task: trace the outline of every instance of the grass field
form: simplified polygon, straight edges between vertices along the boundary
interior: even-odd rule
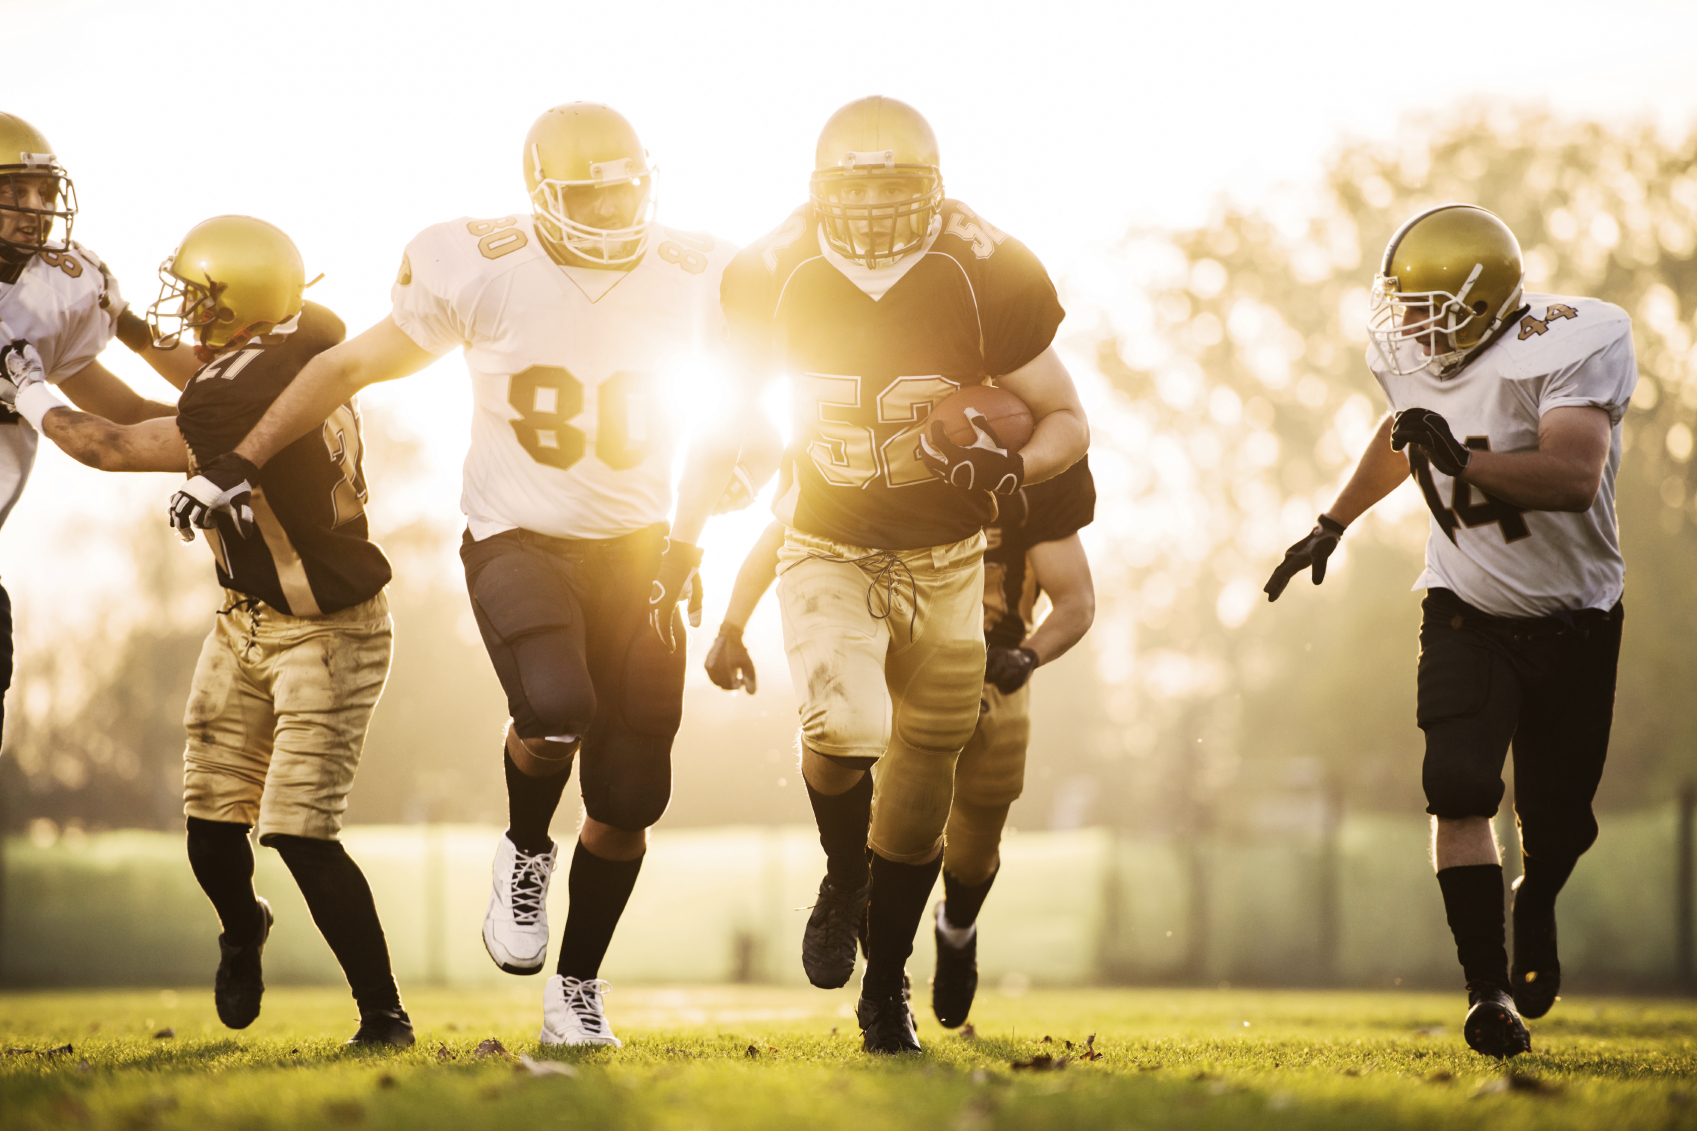
[[[499,992],[414,990],[408,1000],[421,1040],[406,1052],[343,1050],[353,1025],[350,999],[334,990],[272,989],[259,1022],[239,1035],[217,1025],[208,988],[178,991],[11,993],[0,1002],[0,1127],[243,1128],[765,1128],[873,1129],[1346,1127],[1621,1128],[1697,1127],[1697,1002],[1620,999],[1567,999],[1534,1028],[1534,1053],[1514,1061],[1514,1075],[1467,1050],[1459,1035],[1458,995],[1136,990],[1034,991],[1014,997],[989,991],[975,1010],[976,1037],[945,1033],[922,1014],[923,1056],[874,1060],[859,1051],[849,994],[761,987],[614,987],[608,1010],[626,1048],[558,1053],[536,1046],[541,983],[538,978]],[[1014,1067],[1048,1055],[1062,1067]],[[1100,1060],[1079,1056],[1092,1033]],[[478,1055],[488,1037],[508,1051]],[[520,1053],[553,1070],[527,1068]]]

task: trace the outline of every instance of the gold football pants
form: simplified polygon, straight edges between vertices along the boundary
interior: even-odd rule
[[[942,841],[952,799],[956,758],[974,731],[979,711],[985,659],[982,628],[983,534],[946,546],[894,552],[867,550],[790,530],[779,556],[779,592],[786,648],[800,707],[801,741],[820,755],[878,760],[869,845],[894,862],[917,863],[929,857]]]
[[[953,804],[947,821],[944,868],[954,877],[972,886],[983,882],[993,874],[999,863],[999,845],[1010,806],[1022,793],[1030,726],[1029,716],[1030,682],[1009,695],[986,683],[982,689],[982,706],[976,729],[959,756],[955,773]]]
[[[257,825],[262,843],[277,834],[328,840],[337,839],[369,722],[385,683],[390,663],[392,630],[385,593],[335,614],[313,617],[293,617],[239,593],[226,591],[227,602],[202,648],[185,714],[185,815],[206,820]]]

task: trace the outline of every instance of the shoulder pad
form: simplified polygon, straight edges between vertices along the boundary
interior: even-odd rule
[[[987,259],[1009,238],[1007,234],[985,220],[962,202],[946,198],[941,209],[942,231],[939,236],[939,244],[948,239],[960,241],[951,249],[959,253],[962,244],[976,259]]]
[[[1546,361],[1553,355],[1572,350],[1593,351],[1630,332],[1631,317],[1619,306],[1593,298],[1533,294],[1526,296],[1528,310],[1504,332],[1513,354],[1523,362],[1533,360]]]

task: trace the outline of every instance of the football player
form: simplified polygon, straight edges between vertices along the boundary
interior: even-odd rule
[[[903,968],[938,872],[957,756],[976,728],[984,674],[982,529],[1020,486],[1054,477],[1084,456],[1089,433],[1076,390],[1050,343],[1064,314],[1047,274],[1031,251],[944,193],[935,134],[913,106],[872,96],[847,104],[830,118],[819,137],[809,200],[760,243],[741,252],[724,274],[723,301],[742,373],[787,372],[793,394],[795,475],[773,507],[785,530],[777,568],[786,647],[801,705],[802,770],[829,865],[803,939],[803,964],[813,984],[835,989],[852,975],[857,935],[866,926],[869,959],[857,1012],[868,1051],[918,1050]],[[981,422],[972,446],[956,445],[935,428],[922,449],[920,429],[931,408],[956,389],[993,378],[1030,406],[1036,430],[1022,451],[1011,451]]]
[[[226,600],[202,649],[187,706],[184,786],[188,860],[223,924],[214,996],[219,1017],[229,1028],[245,1028],[259,1015],[263,990],[261,957],[274,919],[268,902],[254,894],[251,828],[283,858],[346,975],[361,1014],[352,1044],[412,1045],[414,1035],[391,971],[385,938],[365,876],[337,839],[368,725],[389,671],[392,629],[384,589],[392,574],[386,558],[368,536],[359,413],[350,399],[319,428],[283,449],[258,477],[241,514],[210,514],[205,530]],[[64,406],[39,368],[0,389],[33,426],[84,464],[109,471],[192,471],[238,441],[310,359],[343,339],[346,330],[335,313],[303,300],[305,278],[299,251],[284,232],[250,216],[219,216],[194,227],[161,268],[162,292],[148,314],[155,347],[171,352],[189,332],[203,364],[180,398],[177,416],[124,425]]]
[[[932,983],[932,1005],[939,1022],[948,1029],[966,1021],[977,988],[977,918],[1000,867],[999,844],[1010,806],[1022,794],[1029,733],[1029,680],[1034,669],[1066,652],[1086,634],[1094,617],[1094,589],[1079,530],[1094,519],[1095,488],[1086,457],[1055,479],[1022,488],[1002,505],[996,521],[986,529],[983,622],[987,656],[977,726],[957,762],[942,859],[944,897],[935,910],[936,967]],[[710,679],[722,689],[756,691],[756,671],[741,637],[749,616],[776,576],[785,527],[774,522],[763,534],[741,568],[718,635],[705,660]],[[1039,625],[1034,616],[1038,597],[1048,594],[1052,608]]]
[[[41,132],[17,116],[0,111],[0,344],[6,372],[22,376],[38,362],[47,381],[59,387],[77,405],[116,422],[131,423],[175,414],[175,407],[143,398],[95,360],[117,333],[181,386],[188,373],[164,361],[132,332],[145,329],[139,317],[128,311],[115,283],[98,256],[70,238],[78,207],[71,177]],[[39,436],[8,408],[0,408],[0,525],[17,503],[33,466]],[[3,697],[12,676],[12,618],[9,594],[0,585],[0,727],[4,718]]]
[[[692,454],[669,533],[675,433],[669,424],[667,379],[722,339],[717,283],[734,248],[710,237],[674,231],[654,223],[653,168],[631,123],[608,106],[578,101],[549,109],[530,127],[521,154],[531,213],[452,221],[425,229],[405,249],[387,318],[309,364],[253,432],[183,488],[178,504],[197,515],[240,507],[260,466],[365,385],[414,373],[452,350],[464,348],[475,401],[461,503],[468,523],[461,550],[474,614],[513,717],[502,745],[511,824],[497,845],[483,939],[494,962],[512,974],[538,973],[548,957],[546,897],[558,850],[548,828],[577,758],[585,813],[569,872],[570,907],[555,973],[544,987],[542,1043],[620,1045],[606,1019],[599,968],[642,865],[649,829],[670,803],[672,742],[681,720],[685,654],[678,601],[687,597],[693,622],[699,625],[698,533],[733,473],[738,447],[731,433],[712,433]]]
[[[1367,360],[1391,406],[1351,478],[1308,536],[1291,547],[1265,587],[1271,600],[1305,567],[1318,585],[1346,527],[1412,473],[1430,510],[1418,669],[1417,722],[1425,735],[1423,782],[1433,826],[1433,860],[1470,998],[1464,1033],[1471,1048],[1499,1059],[1530,1050],[1524,1017],[1543,1017],[1560,989],[1554,900],[1580,857],[1598,836],[1592,806],[1607,752],[1622,624],[1623,567],[1614,506],[1622,420],[1638,377],[1628,315],[1597,299],[1524,293],[1521,249],[1507,225],[1482,208],[1452,203],[1417,214],[1392,235],[1374,283]],[[1504,792],[1501,770],[1512,746],[1523,873],[1515,888],[1513,969],[1504,948],[1503,873],[1492,821]]]

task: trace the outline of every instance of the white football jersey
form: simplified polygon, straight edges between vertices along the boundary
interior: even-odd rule
[[[667,384],[723,345],[723,318],[719,303],[720,278],[736,247],[709,237],[653,226],[645,255],[629,272],[560,266],[545,251],[528,214],[487,220],[465,218],[427,228],[409,244],[392,294],[394,322],[423,348],[438,355],[463,346],[476,406],[463,480],[462,509],[477,540],[514,527],[565,538],[609,538],[666,520],[672,505],[672,465],[676,436]]]
[[[56,384],[81,371],[102,352],[114,334],[116,320],[125,305],[114,280],[103,271],[100,258],[74,241],[67,252],[39,252],[32,257],[15,283],[0,282],[0,318],[15,336],[30,342],[41,356],[49,381]],[[0,525],[7,518],[20,496],[33,466],[39,435],[19,416],[0,407]]]
[[[1621,422],[1638,377],[1629,316],[1620,307],[1595,299],[1527,293],[1528,312],[1458,374],[1445,380],[1425,370],[1405,377],[1386,372],[1375,350],[1368,348],[1368,362],[1395,412],[1419,406],[1441,414],[1459,440],[1471,447],[1503,452],[1536,450],[1540,417],[1556,407],[1589,405],[1607,412],[1612,426],[1610,450],[1596,500],[1586,512],[1524,511],[1446,476],[1420,458],[1411,462],[1432,516],[1424,570],[1414,588],[1448,587],[1468,603],[1492,615],[1524,618],[1589,608],[1610,609],[1623,595],[1624,570],[1615,512],[1615,479],[1621,456]],[[1409,340],[1399,347],[1414,353],[1419,345]]]

